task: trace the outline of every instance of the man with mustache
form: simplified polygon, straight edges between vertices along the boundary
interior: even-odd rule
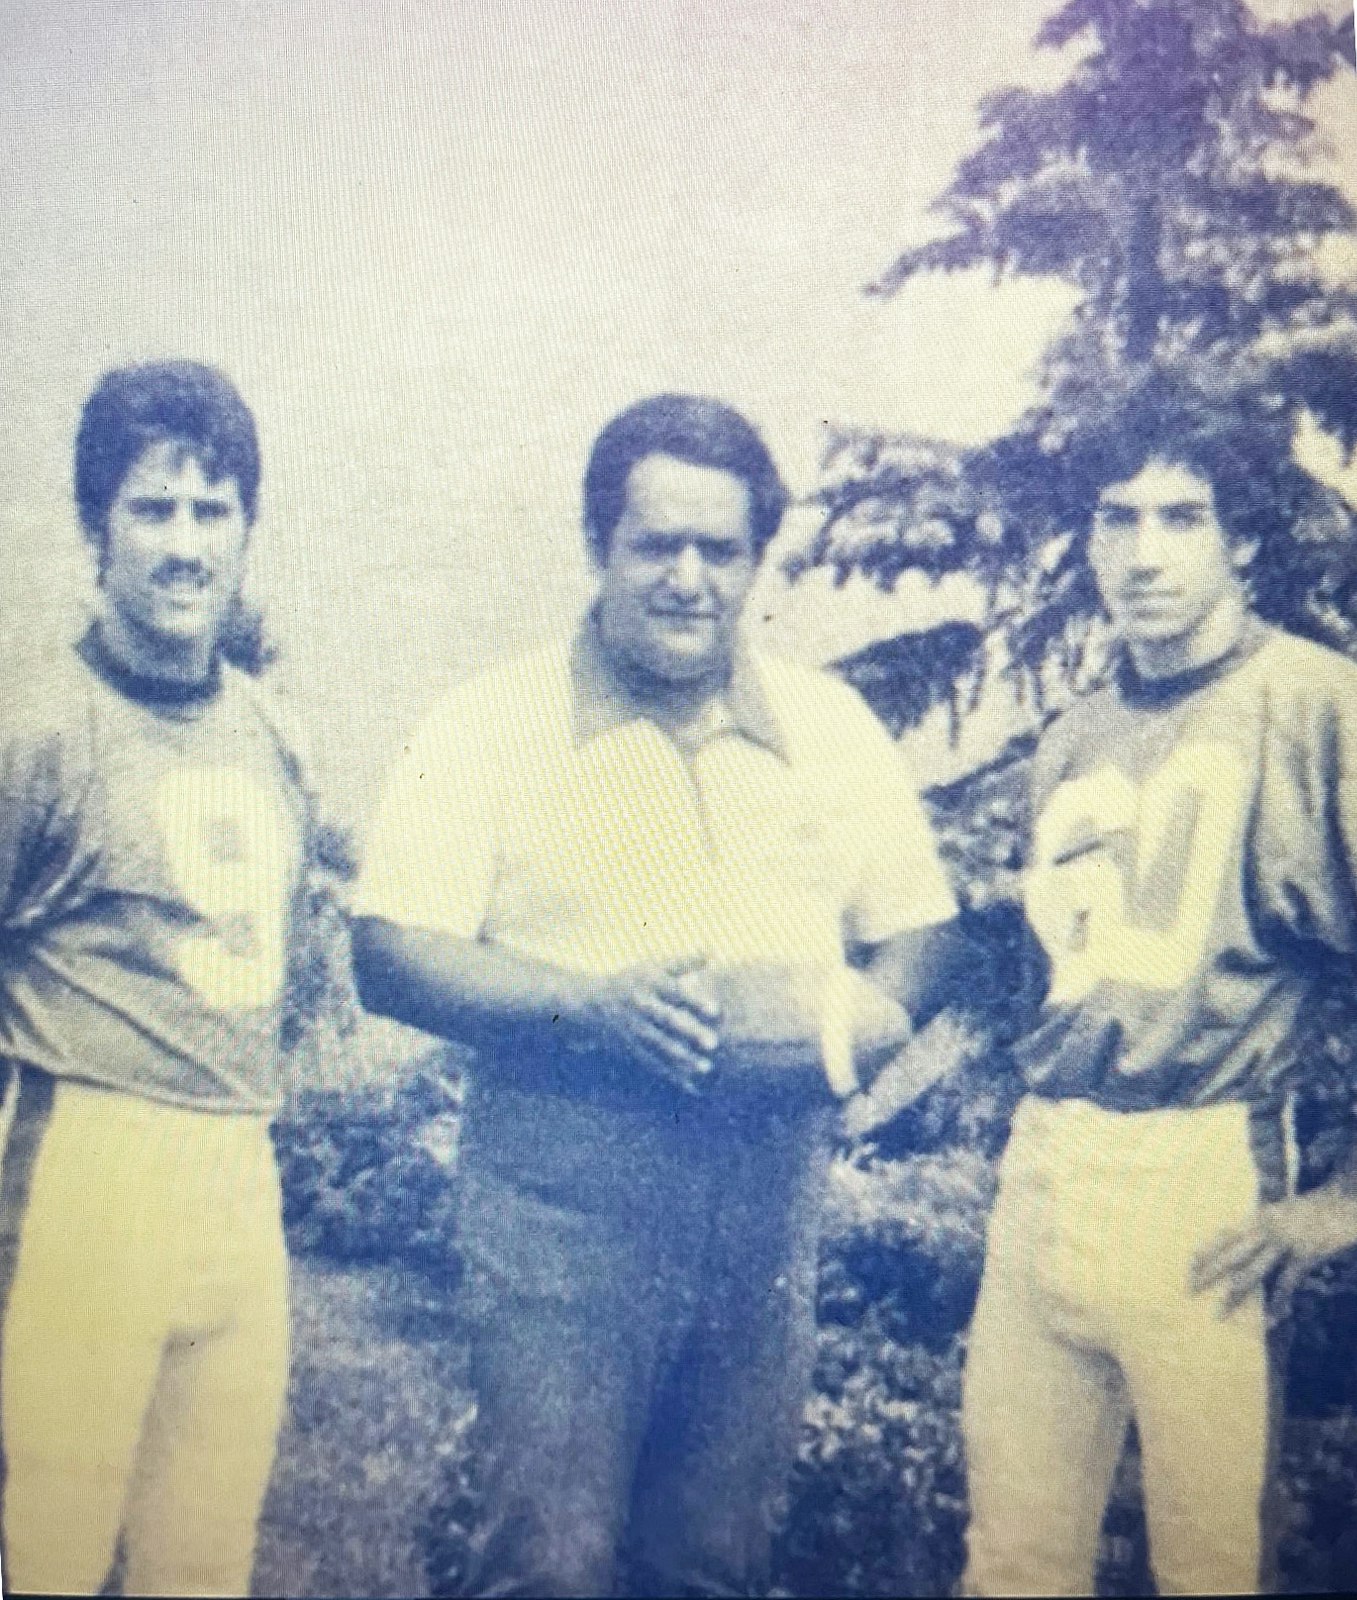
[[[434,709],[399,757],[375,820],[356,901],[355,955],[361,995],[372,1009],[476,1048],[464,1126],[462,1243],[473,1296],[474,1450],[483,1506],[465,1586],[473,1595],[612,1594],[624,1554],[631,1586],[661,1595],[765,1593],[776,1497],[792,1458],[813,1355],[817,1215],[835,1102],[906,1042],[936,967],[937,929],[956,909],[913,787],[890,738],[845,684],[750,649],[737,627],[760,560],[781,520],[787,496],[763,440],[740,414],[708,398],[664,394],[616,416],[596,439],[584,480],[585,524],[598,600],[575,635],[464,684]]]
[[[99,614],[79,643],[9,679],[0,716],[0,1041],[7,1077],[0,1152],[0,1524],[7,1589],[90,1595],[104,1585],[121,1531],[128,1594],[247,1594],[258,1519],[281,1419],[288,1365],[286,1259],[269,1122],[280,1101],[279,1016],[310,808],[294,748],[255,685],[222,658],[240,596],[261,471],[253,416],[226,377],[194,362],[163,362],[108,372],[85,403],[75,450],[76,504],[98,562]]]
[[[1247,429],[1150,396],[1132,403],[1083,461],[1092,505],[1087,557],[1119,645],[1108,682],[1049,727],[1037,749],[1025,907],[1050,968],[1044,1008],[1018,1053],[1030,1092],[1018,1108],[1002,1170],[966,1367],[963,1414],[971,1510],[967,1594],[1091,1594],[1102,1515],[1130,1417],[1138,1427],[1152,1566],[1160,1593],[1253,1592],[1262,1582],[1264,1498],[1278,1421],[1267,1334],[1277,1295],[1325,1255],[1357,1242],[1357,1170],[1346,1166],[1325,1186],[1297,1196],[1290,1095],[1307,1068],[1297,1049],[1297,1020],[1321,972],[1357,952],[1357,668],[1333,652],[1261,622],[1250,610],[1248,583],[1265,584],[1258,503],[1268,453]]]

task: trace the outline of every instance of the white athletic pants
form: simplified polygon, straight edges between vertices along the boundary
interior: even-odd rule
[[[965,1369],[963,1415],[971,1509],[966,1594],[1092,1594],[1101,1521],[1130,1416],[1139,1428],[1152,1567],[1161,1593],[1251,1593],[1259,1587],[1261,1507],[1272,1442],[1272,1405],[1264,1308],[1260,1294],[1224,1320],[1218,1316],[1219,1296],[1188,1293],[1189,1264],[1199,1246],[1251,1214],[1260,1199],[1247,1110],[1243,1105],[1130,1114],[1107,1112],[1085,1101],[1026,1099],[1019,1108],[1003,1165]]]
[[[121,1530],[125,1537],[127,1594],[247,1594],[258,1518],[272,1463],[288,1377],[286,1260],[276,1168],[265,1118],[177,1109],[69,1082],[24,1067],[11,1076],[0,1133],[0,1456],[4,1577],[7,1589],[90,1594],[105,1581]]]

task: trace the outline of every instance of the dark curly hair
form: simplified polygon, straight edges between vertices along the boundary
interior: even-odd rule
[[[662,394],[639,401],[613,418],[599,433],[591,452],[583,483],[585,534],[591,554],[602,564],[607,558],[612,536],[625,507],[629,474],[635,465],[650,454],[665,454],[692,464],[727,472],[743,480],[749,489],[751,534],[756,558],[760,557],[780,526],[789,497],[767,447],[754,427],[736,410],[711,398],[681,394]]]
[[[1187,468],[1211,485],[1219,525],[1231,544],[1253,544],[1257,549],[1247,568],[1253,607],[1268,620],[1351,653],[1357,646],[1357,543],[1352,513],[1338,494],[1299,465],[1292,452],[1292,417],[1247,399],[1206,393],[1171,375],[1154,374],[1071,442],[1065,466],[1065,503],[1075,528],[1087,532],[1101,492],[1110,485],[1131,479],[1152,460]]]
[[[1185,468],[1211,485],[1221,527],[1230,541],[1243,542],[1261,538],[1274,512],[1279,476],[1288,473],[1288,447],[1262,419],[1242,415],[1239,409],[1208,405],[1205,399],[1165,384],[1151,384],[1129,397],[1112,420],[1076,444],[1070,463],[1085,523],[1091,518],[1101,492],[1110,485],[1129,481],[1154,460]]]
[[[149,446],[163,440],[182,442],[198,459],[211,479],[234,478],[248,523],[253,524],[257,512],[260,469],[259,445],[253,416],[233,384],[218,370],[194,361],[178,360],[145,363],[112,370],[103,376],[85,403],[76,437],[74,472],[75,496],[82,524],[89,539],[101,549],[106,539],[108,513],[127,473]]]

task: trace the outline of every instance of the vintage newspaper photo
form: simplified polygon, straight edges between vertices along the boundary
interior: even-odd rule
[[[1347,0],[67,0],[7,0],[0,17],[0,1556],[4,1593],[318,1596],[835,1596],[1344,1592],[1357,1582],[1357,72]]]

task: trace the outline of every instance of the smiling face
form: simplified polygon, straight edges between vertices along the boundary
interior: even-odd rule
[[[1090,537],[1089,555],[1101,597],[1116,630],[1130,647],[1142,670],[1170,671],[1201,664],[1232,644],[1245,605],[1241,569],[1253,551],[1248,545],[1232,544],[1220,523],[1211,484],[1189,467],[1153,459],[1129,480],[1107,486],[1100,494]]]
[[[748,485],[737,475],[658,453],[641,458],[629,471],[625,508],[615,528],[600,572],[599,619],[603,644],[624,670],[661,688],[685,689],[720,683],[730,670],[740,613],[756,572]]]
[[[164,671],[177,678],[206,677],[225,622],[243,584],[249,527],[235,478],[209,479],[190,444],[176,440],[163,440],[150,444],[127,472],[108,512],[102,562],[106,636],[127,664],[149,672]]]

